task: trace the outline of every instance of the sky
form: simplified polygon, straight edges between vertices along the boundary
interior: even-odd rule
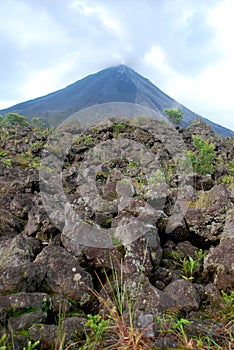
[[[0,0],[0,109],[59,90],[76,81],[107,67],[125,64],[147,78],[168,95],[193,111],[219,124],[234,130],[234,94],[233,90],[234,74],[234,47],[233,43],[234,23],[234,0]]]

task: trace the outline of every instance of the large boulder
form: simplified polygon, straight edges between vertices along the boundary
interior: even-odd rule
[[[205,259],[204,266],[204,271],[207,276],[213,276],[214,282],[218,289],[223,290],[229,290],[233,289],[234,285],[234,231],[234,209],[227,211],[225,226],[221,238],[219,245],[214,248],[211,248],[210,251]]]
[[[31,262],[27,262],[17,265],[19,266],[11,266],[13,267],[8,266],[1,270],[0,279],[0,295],[4,295],[12,293],[23,292],[36,292],[41,290],[41,286],[43,281],[46,274],[46,265],[38,263]]]
[[[105,229],[97,224],[91,224],[86,222],[77,214],[68,202],[66,206],[65,225],[61,236],[61,240],[65,248],[79,258],[85,255],[89,262],[96,267],[116,267],[116,263],[123,259],[125,269],[127,273],[138,271],[142,265],[149,274],[155,266],[159,264],[162,256],[162,251],[158,231],[155,225],[158,220],[163,215],[163,212],[154,208],[140,199],[133,199],[112,221],[111,228]]]
[[[33,238],[27,237],[21,234],[14,237],[1,241],[0,248],[0,257],[1,255],[0,264],[0,270],[1,270],[7,267],[11,267],[18,266],[27,262],[33,261],[36,255],[40,250],[40,243]]]
[[[17,293],[4,296],[0,296],[0,321],[1,323],[5,322],[8,318],[13,316],[17,313],[24,313],[33,309],[43,311],[49,310],[51,306],[51,300],[48,294],[44,293],[30,293],[20,292],[22,293]]]
[[[42,252],[38,255],[35,261],[36,263],[40,263],[47,266],[47,272],[45,278],[43,282],[43,289],[50,293],[54,293],[62,295],[73,300],[81,305],[85,305],[90,301],[92,294],[91,290],[93,286],[92,282],[92,278],[90,274],[80,267],[75,257],[69,253],[64,248],[57,246],[49,245],[48,247],[44,248]]]
[[[194,284],[192,284],[189,280],[179,279],[178,280],[171,282],[164,290],[165,294],[169,296],[175,301],[177,306],[182,310],[186,312],[188,312],[192,310],[198,310],[200,305],[200,297],[199,292]]]
[[[208,191],[202,191],[198,192],[198,197],[196,201],[191,202],[189,207],[185,215],[185,219],[186,223],[189,228],[190,234],[192,240],[194,235],[198,241],[204,242],[213,243],[217,244],[221,237],[226,218],[226,210],[232,207],[232,198],[231,191],[228,185],[224,184],[216,185],[210,190]]]

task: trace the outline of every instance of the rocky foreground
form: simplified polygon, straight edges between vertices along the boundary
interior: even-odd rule
[[[35,126],[1,125],[0,138],[0,349],[24,349],[31,343],[40,342],[35,349],[185,349],[232,349],[233,333],[234,239],[234,189],[233,185],[234,165],[234,139],[217,137],[207,125],[197,119],[188,129],[175,128],[159,122],[143,118],[127,119],[109,118],[93,126],[83,127],[68,125],[55,132],[41,129]]]

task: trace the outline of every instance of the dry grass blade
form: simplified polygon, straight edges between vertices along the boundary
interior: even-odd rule
[[[143,329],[135,327],[133,323],[134,311],[135,303],[127,293],[131,293],[125,288],[123,281],[122,271],[121,269],[120,278],[120,282],[116,273],[113,273],[114,281],[114,286],[106,274],[107,286],[105,286],[97,274],[97,278],[102,289],[102,295],[95,290],[92,290],[93,295],[97,298],[104,310],[104,318],[110,318],[110,324],[107,330],[106,334],[105,347],[102,349],[111,350],[149,350],[153,348],[149,344],[150,340],[145,338],[145,334],[153,324]]]

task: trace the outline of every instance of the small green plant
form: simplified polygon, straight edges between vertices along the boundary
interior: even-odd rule
[[[166,113],[167,117],[171,123],[175,125],[179,125],[182,120],[183,114],[183,112],[179,108],[177,109],[164,109],[165,113]]]
[[[195,149],[195,152],[189,151],[188,150],[188,155],[192,163],[194,169],[197,173],[202,175],[213,174],[214,172],[214,168],[213,161],[215,157],[214,147],[214,143],[209,143],[209,140],[205,140],[205,141],[198,137],[194,135],[192,136]]]
[[[203,265],[205,254],[201,248],[200,250],[196,251],[195,254],[195,259],[194,259],[190,256],[185,256],[183,259],[176,251],[172,251],[172,256],[175,261],[182,270],[183,272],[182,278],[192,281],[195,279],[194,274],[199,271],[200,271]]]
[[[172,327],[171,331],[181,340],[183,345],[186,346],[188,345],[189,341],[184,328],[185,325],[189,325],[192,323],[186,319],[182,318],[179,319],[178,318]]]
[[[80,144],[84,144],[88,146],[92,144],[93,142],[93,137],[92,135],[88,135],[85,134],[81,135],[75,138],[75,143]]]
[[[140,171],[135,177],[135,179],[140,188],[143,187],[146,183],[146,178],[142,171]]]
[[[210,349],[221,350],[223,349],[212,337],[208,336],[204,336],[198,335],[200,336],[193,337],[193,345],[196,346],[195,349]]]
[[[152,184],[161,185],[166,183],[165,181],[165,177],[163,173],[160,169],[157,169],[151,176],[150,174],[149,180],[148,180],[150,184]]]
[[[121,246],[122,244],[122,242],[117,239],[113,236],[111,239],[112,239],[112,244],[115,246]]]
[[[84,142],[89,145],[91,145],[93,143],[93,139],[92,135],[83,135]]]
[[[135,167],[138,165],[133,161],[129,161],[128,164],[129,167]]]
[[[117,122],[115,123],[114,123],[111,125],[113,130],[113,133],[116,135],[114,136],[118,136],[121,133],[125,131],[128,127],[125,123],[121,122]]]
[[[96,182],[99,183],[105,183],[107,179],[108,175],[107,173],[100,171],[99,170],[96,174]]]
[[[182,267],[184,274],[182,277],[185,279],[191,280],[191,282],[194,278],[194,274],[195,270],[198,266],[198,262],[191,257],[189,256],[190,257],[185,257],[181,262]]]
[[[208,193],[204,191],[200,191],[198,194],[198,198],[195,201],[189,202],[189,206],[192,207],[200,209],[207,207],[208,207],[212,204],[211,199]]]
[[[87,329],[85,333],[86,335],[86,339],[85,344],[80,348],[83,350],[94,350],[104,342],[105,335],[107,330],[109,326],[110,320],[108,319],[103,319],[99,314],[95,315],[88,314],[87,316],[88,320],[85,325]]]
[[[231,176],[234,176],[234,160],[229,160],[231,161],[228,161],[226,165],[227,169],[227,174]],[[223,158],[222,159],[223,161]]]
[[[43,148],[43,142],[41,141],[37,141],[33,143],[32,142],[32,147],[35,148],[41,148],[39,149]],[[28,142],[27,140],[27,142],[25,141],[27,144]]]
[[[227,321],[232,323],[233,326],[234,324],[234,311],[233,307],[234,303],[234,291],[231,291],[228,293],[222,290],[221,292],[222,300],[221,299],[222,308],[221,312],[222,314],[222,318]]]
[[[223,183],[230,184],[234,182],[234,179],[232,175],[224,175],[221,179],[221,183]]]
[[[102,223],[102,227],[106,228],[110,228],[111,226],[111,224],[113,220],[113,218],[108,218]]]
[[[99,134],[99,130],[95,127],[93,127],[93,131],[95,134]]]
[[[7,349],[6,345],[8,341],[7,336],[8,335],[4,333],[1,337],[0,340],[0,350],[7,350]]]
[[[3,150],[4,151],[0,151],[0,157],[5,157],[7,153]]]
[[[145,145],[146,148],[150,148],[150,146],[151,146],[149,142],[146,142]]]
[[[8,158],[3,160],[5,161],[4,162],[7,167],[11,167],[12,165],[12,159]]]
[[[28,341],[28,343],[27,347],[23,347],[23,350],[31,350],[36,349],[37,345],[38,346],[40,342],[39,340],[33,343],[30,341]]]

